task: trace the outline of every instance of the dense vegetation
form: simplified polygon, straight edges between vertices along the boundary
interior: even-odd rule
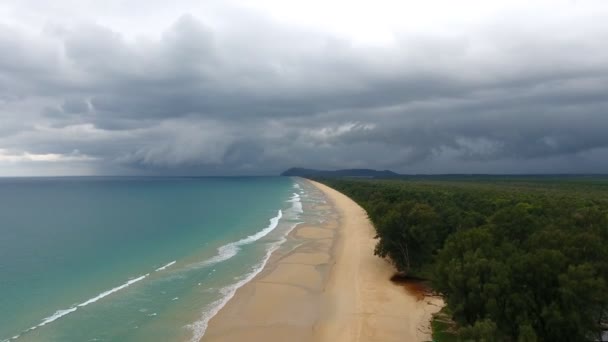
[[[321,179],[327,184],[351,197],[365,208],[377,231],[378,239],[375,253],[390,260],[400,272],[430,278],[434,289],[443,295],[453,319],[459,326],[458,334],[461,340],[492,341],[577,341],[599,340],[608,318],[608,180],[599,178],[546,178],[482,179],[467,178],[443,180],[379,180]]]

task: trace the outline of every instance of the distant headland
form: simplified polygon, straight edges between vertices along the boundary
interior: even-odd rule
[[[370,169],[344,169],[331,171],[301,168],[291,168],[281,173],[281,176],[315,177],[348,177],[371,178],[394,178],[399,177],[402,175],[389,170],[382,170],[382,171]]]

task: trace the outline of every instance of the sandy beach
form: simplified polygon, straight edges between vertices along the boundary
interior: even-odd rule
[[[430,341],[430,320],[433,313],[439,310],[442,304],[441,299],[433,297],[420,297],[389,281],[394,272],[390,264],[374,255],[374,230],[364,210],[348,197],[322,184],[308,181],[325,195],[328,203],[315,203],[304,209],[324,211],[324,221],[317,224],[303,224],[294,229],[289,237],[296,247],[288,250],[279,250],[275,252],[264,270],[248,284],[244,285],[228,303],[210,322],[203,341],[345,341]]]

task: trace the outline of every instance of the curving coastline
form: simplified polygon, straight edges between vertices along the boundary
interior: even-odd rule
[[[394,272],[387,262],[373,255],[374,241],[374,230],[363,209],[348,197],[322,184],[307,180],[309,185],[322,193],[327,202],[306,203],[306,210],[323,215],[318,223],[310,222],[297,226],[289,236],[291,248],[280,249],[275,252],[266,266],[252,281],[244,285],[217,315],[212,318],[202,341],[291,341],[430,341],[429,322],[432,314],[440,309],[442,302],[437,298],[419,298],[389,281]]]

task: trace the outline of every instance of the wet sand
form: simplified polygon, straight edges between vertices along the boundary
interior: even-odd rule
[[[323,223],[299,225],[288,237],[298,246],[291,251],[276,251],[264,270],[248,284],[244,285],[219,313],[211,321],[202,341],[350,341],[430,341],[430,319],[433,313],[439,310],[442,303],[440,298],[425,297],[409,292],[405,286],[389,281],[394,271],[387,262],[373,255],[374,244],[374,230],[363,209],[344,195],[324,185],[310,181],[313,185],[323,192],[330,205],[315,204],[304,210],[328,210]]]

